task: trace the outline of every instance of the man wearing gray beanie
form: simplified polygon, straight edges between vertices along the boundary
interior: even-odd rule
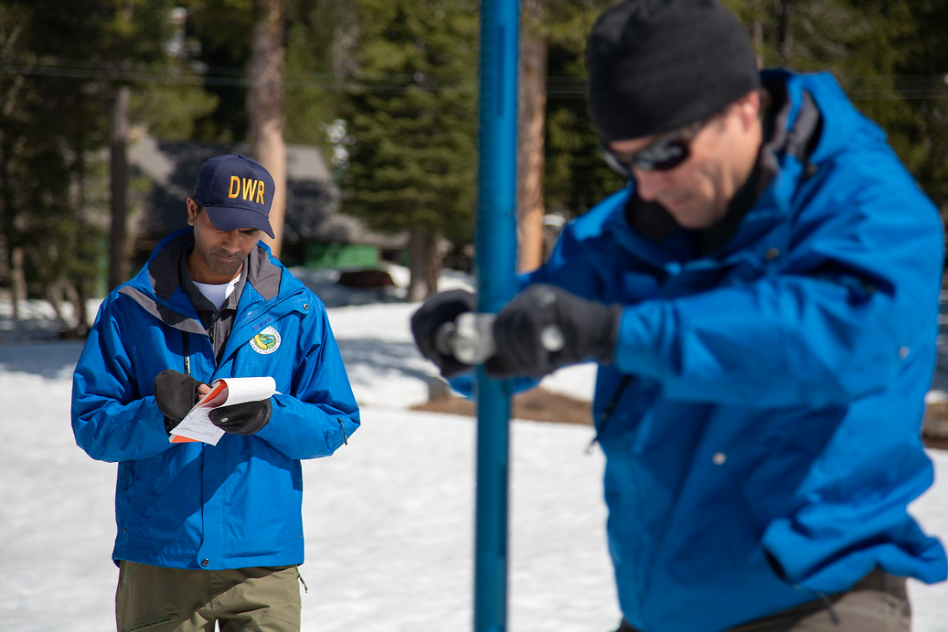
[[[522,289],[492,322],[494,355],[484,363],[488,374],[498,378],[541,378],[562,366],[592,360],[599,364],[593,409],[596,440],[604,452],[608,539],[624,632],[878,632],[911,629],[906,578],[934,584],[948,576],[948,563],[941,541],[924,533],[906,508],[933,483],[933,469],[919,435],[936,356],[937,317],[943,258],[942,225],[936,208],[900,162],[879,127],[856,111],[830,74],[804,75],[781,69],[757,72],[753,50],[737,18],[713,0],[626,0],[603,12],[588,39],[589,105],[606,160],[629,184],[565,227],[547,263],[521,278]],[[436,339],[440,327],[476,305],[472,297],[456,291],[434,295],[412,316],[412,330],[420,350],[450,378],[471,369]]]

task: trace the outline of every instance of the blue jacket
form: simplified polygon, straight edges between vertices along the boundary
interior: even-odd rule
[[[623,213],[633,185],[607,199],[565,228],[548,263],[527,278],[527,282],[553,283],[586,298],[624,305],[613,366],[600,366],[593,407],[599,442],[606,457],[604,489],[609,512],[608,539],[623,616],[636,627],[647,632],[698,632],[722,630],[848,588],[875,567],[930,583],[946,579],[946,558],[941,543],[922,532],[905,507],[931,485],[934,471],[919,438],[925,398],[933,374],[943,243],[940,216],[887,145],[882,131],[853,108],[831,76],[769,71],[763,78],[787,91],[789,108],[777,123],[787,133],[784,144],[763,153],[779,170],[722,250],[697,255],[692,235],[682,229],[662,242],[648,240],[631,228]],[[822,123],[815,148],[800,144],[801,112],[818,113]]]
[[[118,533],[112,558],[165,567],[218,570],[244,567],[300,564],[304,557],[301,459],[331,455],[359,426],[358,409],[322,302],[293,276],[261,244],[248,259],[249,272],[220,362],[188,296],[177,284],[178,254],[193,240],[190,227],[163,239],[141,272],[104,299],[73,376],[72,425],[78,445],[95,459],[119,463],[116,492],[116,517]],[[255,435],[225,434],[216,446],[200,443],[171,444],[153,394],[153,379],[163,369],[185,370],[207,384],[218,378],[272,375],[276,383],[270,422]]]

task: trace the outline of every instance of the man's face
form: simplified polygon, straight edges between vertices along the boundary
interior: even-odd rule
[[[194,227],[195,247],[188,260],[189,270],[193,281],[211,284],[221,284],[228,283],[238,275],[245,259],[258,242],[261,231],[251,228],[228,231],[221,231],[214,227],[208,215],[192,198],[188,198],[188,224]]]
[[[676,133],[608,143],[608,148],[618,160],[628,165],[635,180],[637,193],[644,200],[657,202],[666,208],[680,226],[691,229],[699,229],[709,227],[724,217],[731,199],[750,174],[756,159],[761,140],[760,124],[757,115],[759,108],[759,95],[755,92],[744,97],[705,123],[692,135],[685,131],[676,135],[687,138],[688,158],[668,170],[638,168],[632,156],[646,148],[675,137]]]

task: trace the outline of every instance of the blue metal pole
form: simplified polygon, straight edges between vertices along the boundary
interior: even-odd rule
[[[496,313],[515,292],[516,246],[517,79],[519,35],[519,0],[481,0],[478,206],[475,235],[478,305],[480,313]],[[476,391],[477,411],[477,480],[476,495],[474,632],[503,632],[506,628],[509,438],[510,393],[506,383],[488,378],[480,366],[477,373]]]

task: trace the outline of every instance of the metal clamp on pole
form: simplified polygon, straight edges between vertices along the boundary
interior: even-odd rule
[[[463,363],[474,366],[482,364],[494,354],[494,343],[491,329],[495,318],[495,314],[483,314],[471,312],[466,312],[459,315],[455,321],[448,322],[441,326],[436,335],[436,345],[440,353],[451,355]]]
[[[465,364],[474,366],[482,364],[495,354],[495,346],[492,328],[496,315],[483,313],[465,312],[457,317],[455,321],[443,324],[436,334],[436,345],[439,352],[454,357]],[[564,348],[565,340],[562,331],[557,325],[549,324],[540,331],[540,340],[544,349],[552,354]]]

